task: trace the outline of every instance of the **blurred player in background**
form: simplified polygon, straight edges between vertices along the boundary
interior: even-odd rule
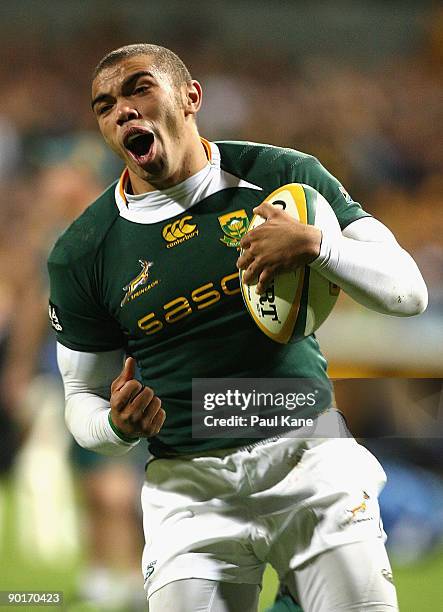
[[[263,291],[275,273],[309,263],[363,305],[383,313],[408,316],[424,311],[427,300],[426,287],[412,258],[400,248],[389,230],[365,212],[315,158],[297,151],[241,142],[210,143],[200,138],[195,119],[201,105],[202,89],[176,55],[160,46],[134,45],[110,53],[99,63],[93,79],[92,106],[105,141],[128,165],[123,174],[60,238],[50,257],[51,296],[50,317],[58,339],[58,360],[65,384],[67,424],[81,445],[105,454],[122,455],[148,437],[154,459],[148,466],[142,496],[146,544],[142,562],[150,612],[191,612],[202,609],[214,612],[255,611],[265,562],[272,563],[289,593],[287,603],[294,609],[296,599],[307,612],[331,612],[335,610],[397,610],[397,600],[379,516],[377,496],[385,481],[384,471],[374,457],[350,437],[330,393],[316,424],[323,437],[305,439],[302,428],[295,438],[260,441],[247,439],[191,438],[191,378],[197,377],[306,377],[326,380],[326,364],[314,337],[284,346],[271,342],[258,331],[248,317],[239,295],[236,265],[245,270],[246,279],[259,278],[258,290]],[[276,187],[291,182],[307,183],[322,193],[333,207],[343,230],[343,240],[335,243],[312,226],[302,226],[268,204],[258,204]],[[221,240],[224,214],[251,215],[254,209],[268,221],[233,244]],[[135,359],[140,367],[142,383],[135,379]],[[246,250],[238,259],[237,246]]]
[[[30,403],[29,390],[34,377],[41,372],[55,376],[56,372],[55,342],[49,335],[50,328],[47,322],[47,285],[45,267],[47,253],[57,234],[82,212],[88,202],[100,193],[102,186],[91,169],[67,162],[44,168],[37,174],[33,191],[33,207],[13,251],[15,263],[20,262],[19,274],[15,264],[14,281],[16,304],[12,318],[0,383],[2,399],[10,418],[22,433],[22,442],[26,443],[27,437],[39,412],[39,406]],[[139,480],[131,461],[101,456],[84,449],[74,442],[71,457],[78,476],[86,512],[86,562],[79,578],[78,599],[97,604],[103,610],[119,609],[136,610],[140,604],[139,558],[141,553],[142,536],[137,515],[136,494],[139,487]]]

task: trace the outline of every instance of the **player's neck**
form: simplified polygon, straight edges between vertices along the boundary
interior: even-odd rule
[[[147,181],[137,175],[128,168],[128,183],[125,189],[130,193],[137,195],[158,190],[162,191],[183,182],[203,169],[208,163],[207,155],[199,136],[196,132],[196,138],[193,138],[189,146],[184,153],[182,158],[176,165],[176,170],[171,173],[167,178],[163,178],[158,181],[155,180]]]

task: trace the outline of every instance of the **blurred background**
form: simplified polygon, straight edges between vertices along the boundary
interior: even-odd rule
[[[144,609],[139,563],[141,546],[139,488],[143,476],[144,448],[115,463],[74,447],[63,425],[63,396],[55,365],[54,340],[47,323],[46,256],[57,235],[120,173],[120,162],[103,146],[90,107],[90,74],[102,56],[111,49],[134,42],[154,42],[174,49],[204,86],[205,98],[199,121],[200,133],[208,139],[251,140],[295,148],[316,155],[364,208],[385,223],[417,261],[427,282],[430,297],[428,311],[419,318],[397,319],[366,311],[344,296],[318,335],[337,388],[338,405],[347,413],[352,429],[380,458],[391,480],[380,498],[402,611],[425,612],[443,608],[443,416],[441,379],[443,371],[443,172],[443,11],[439,3],[429,0],[248,1],[204,1],[19,0],[0,4],[0,372],[0,589],[64,590],[67,610],[131,612]],[[261,608],[272,602],[276,581],[272,572],[267,572]]]

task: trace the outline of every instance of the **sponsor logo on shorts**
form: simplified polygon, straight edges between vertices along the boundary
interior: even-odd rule
[[[232,248],[239,248],[241,238],[247,233],[249,222],[246,211],[242,209],[218,217],[218,220],[223,231],[224,235],[220,240],[225,245]]]
[[[123,287],[123,291],[126,291],[125,295],[122,300],[120,306],[122,307],[130,301],[132,301],[158,284],[158,280],[153,281],[148,284],[149,273],[150,269],[153,265],[153,262],[147,261],[143,259],[139,259],[139,263],[142,267],[142,271],[125,286]]]
[[[386,569],[382,569],[381,572],[382,576],[389,582],[392,584],[394,584],[393,577],[393,575],[391,571]]]
[[[150,577],[153,573],[155,569],[155,566],[157,562],[157,560],[154,560],[149,563],[148,564],[146,569],[145,574],[144,582],[147,583],[146,582]]]
[[[167,243],[166,248],[172,248],[189,240],[199,235],[199,231],[196,224],[190,223],[188,222],[192,220],[192,216],[187,215],[175,221],[164,226],[162,230],[162,236]]]

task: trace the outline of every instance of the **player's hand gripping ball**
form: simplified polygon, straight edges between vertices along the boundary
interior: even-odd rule
[[[282,261],[281,265],[275,265],[275,272],[267,283],[263,292],[263,274],[258,274],[260,281],[256,278],[250,280],[250,271],[246,274],[245,262],[252,245],[248,240],[248,233],[263,224],[272,220],[272,211],[268,215],[268,221],[256,213],[252,219],[247,233],[242,242],[243,248],[239,259],[240,267],[240,285],[244,301],[249,313],[259,328],[274,341],[281,343],[296,342],[313,333],[326,319],[335,305],[339,292],[339,288],[306,264],[309,260],[305,257],[302,243],[299,256],[295,247],[295,261],[298,256],[298,267],[288,270],[288,262]],[[266,207],[270,204],[301,224],[314,226],[330,236],[340,238],[341,230],[336,215],[324,197],[314,189],[304,184],[288,184],[281,187],[268,196],[260,208]],[[304,231],[299,231],[294,240],[301,243],[304,239]],[[255,260],[260,262],[260,253],[255,253]],[[286,220],[279,212],[279,221]],[[286,231],[283,224],[280,231]],[[256,290],[259,285],[260,295]]]

